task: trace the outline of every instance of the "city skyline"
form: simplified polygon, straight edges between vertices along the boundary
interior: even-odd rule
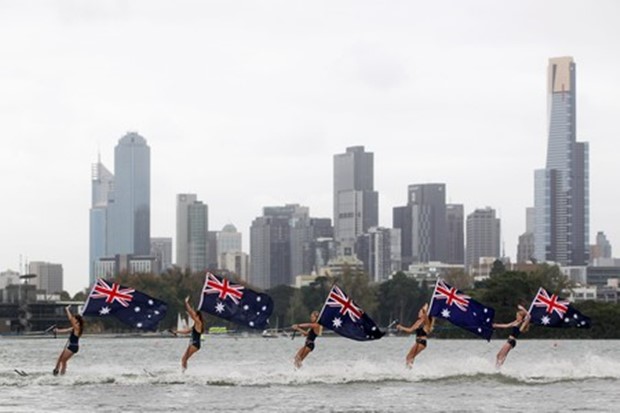
[[[447,203],[463,204],[465,214],[490,205],[502,221],[502,243],[514,262],[518,237],[525,232],[525,208],[534,205],[533,171],[544,166],[547,142],[546,117],[546,70],[549,57],[571,55],[579,65],[577,137],[590,143],[590,244],[602,230],[613,247],[620,242],[620,223],[615,214],[617,179],[615,125],[618,57],[609,52],[618,48],[620,29],[613,19],[620,11],[620,5],[610,1],[589,5],[577,2],[451,3],[449,14],[439,5],[394,4],[389,9],[373,3],[325,4],[330,13],[315,5],[301,11],[283,1],[274,8],[255,6],[250,10],[224,5],[201,5],[196,11],[155,2],[128,6],[112,3],[82,7],[75,3],[54,6],[43,3],[35,16],[22,4],[0,5],[0,36],[17,40],[0,45],[5,61],[0,82],[5,102],[0,107],[0,175],[0,193],[5,194],[0,222],[5,243],[0,252],[0,271],[19,269],[20,260],[62,263],[67,291],[82,290],[88,277],[88,210],[90,206],[89,169],[100,152],[103,165],[112,166],[112,146],[130,129],[147,138],[151,150],[151,237],[174,237],[175,195],[196,192],[209,207],[209,227],[219,230],[231,222],[243,233],[244,251],[248,251],[250,223],[265,207],[295,203],[309,207],[313,217],[332,217],[332,157],[351,146],[361,145],[374,154],[374,188],[379,194],[379,226],[391,227],[391,208],[402,204],[407,185],[442,181],[448,189]],[[205,40],[227,37],[228,47]]]

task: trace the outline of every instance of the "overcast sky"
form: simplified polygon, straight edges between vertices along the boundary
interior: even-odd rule
[[[100,152],[103,163],[112,171],[114,147],[126,131],[138,131],[151,146],[151,236],[175,237],[175,193],[192,192],[209,205],[210,229],[217,230],[232,222],[242,233],[247,251],[250,224],[264,206],[297,203],[310,207],[311,216],[331,218],[333,155],[360,144],[375,155],[375,185],[380,201],[380,225],[392,226],[392,207],[405,204],[407,184],[446,182],[448,202],[464,204],[466,214],[486,205],[499,210],[506,253],[515,259],[517,238],[525,229],[525,207],[533,205],[533,173],[546,163],[546,70],[549,57],[571,55],[577,63],[577,140],[590,142],[590,212],[591,243],[597,231],[603,230],[617,250],[620,246],[618,143],[620,43],[620,2],[614,1],[291,1],[0,1],[0,254],[0,270],[19,270],[20,260],[60,262],[64,267],[65,288],[73,294],[88,285],[90,168]]]

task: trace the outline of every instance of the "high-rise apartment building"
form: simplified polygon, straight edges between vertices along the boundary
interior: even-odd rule
[[[488,207],[483,209],[477,209],[467,216],[466,231],[466,259],[465,264],[467,269],[471,270],[471,268],[477,266],[480,258],[485,257],[500,258],[500,220],[496,217],[496,213],[494,209]]]
[[[378,225],[378,192],[374,190],[374,153],[365,151],[363,146],[347,147],[345,154],[335,154],[334,159],[334,230],[335,240],[339,243],[340,254],[346,256],[354,254],[354,248],[357,237],[372,227]]]
[[[589,164],[588,142],[576,142],[576,66],[571,56],[549,59],[548,74],[548,140],[546,168],[535,171],[535,227],[534,231],[535,257],[540,262],[550,261],[565,265],[584,265],[588,261],[589,249]]]
[[[183,269],[188,269],[193,272],[203,271],[208,267],[207,258],[208,228],[208,206],[201,201],[198,202],[196,194],[177,194],[177,206],[176,213],[177,217],[176,250],[176,265]]]

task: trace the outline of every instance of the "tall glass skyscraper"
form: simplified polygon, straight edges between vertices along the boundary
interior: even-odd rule
[[[576,65],[571,57],[558,57],[549,59],[548,74],[548,142],[546,168],[535,171],[535,203],[534,256],[540,262],[551,261],[564,265],[584,265],[588,261],[589,249],[589,187],[588,142],[576,142]]]
[[[370,228],[378,225],[378,192],[374,190],[374,154],[365,151],[363,146],[348,147],[345,154],[338,154],[334,156],[334,234],[336,241],[340,243],[340,255],[353,255],[356,239]]]
[[[114,176],[101,162],[100,157],[97,162],[92,165],[91,180],[92,193],[91,200],[91,207],[89,217],[89,234],[90,238],[89,267],[89,281],[91,285],[95,282],[95,264],[98,259],[107,256],[107,236],[108,214],[108,206],[114,185]]]
[[[146,255],[150,254],[150,149],[143,137],[134,132],[130,132],[120,139],[115,149],[115,178],[114,189],[109,206],[109,216],[107,240],[108,248],[107,255],[125,254]]]

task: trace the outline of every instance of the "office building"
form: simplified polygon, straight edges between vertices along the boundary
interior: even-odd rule
[[[588,262],[589,248],[589,164],[588,142],[576,142],[576,65],[571,57],[558,57],[549,60],[548,73],[548,137],[547,156],[545,169],[535,170],[535,227],[534,231],[535,259],[539,262],[553,262],[568,266],[583,265]]]
[[[408,202],[406,206],[393,208],[393,227],[401,230],[401,249],[403,269],[407,269],[412,263],[423,263],[433,261],[445,262],[447,255],[447,234],[446,189],[445,184],[430,183],[424,184],[408,185]]]
[[[208,206],[201,201],[198,202],[196,194],[177,194],[176,216],[177,218],[176,226],[177,230],[176,237],[176,265],[183,269],[188,269],[192,272],[198,272],[206,270],[208,267],[207,253],[208,239]]]
[[[125,254],[148,255],[150,251],[150,149],[143,137],[134,132],[129,132],[119,140],[115,150],[114,187],[108,209],[107,255]]]
[[[364,151],[364,146],[347,147],[345,154],[335,154],[334,159],[334,238],[339,244],[339,255],[350,256],[354,254],[354,248],[357,237],[365,232],[371,227],[378,225],[378,192],[374,190],[374,153]]]
[[[29,263],[28,268],[29,273],[37,275],[33,280],[38,290],[42,290],[49,294],[60,294],[63,290],[63,268],[61,264],[48,263],[48,262],[33,261]]]
[[[464,265],[464,247],[465,243],[464,238],[464,206],[461,204],[446,204],[446,250],[445,263],[450,264],[455,264]]]
[[[172,238],[168,237],[156,237],[151,239],[150,256],[155,257],[157,265],[160,269],[162,273],[171,268],[172,268]]]
[[[487,258],[495,259],[500,257],[500,220],[496,217],[496,213],[494,209],[487,207],[483,209],[477,209],[467,216],[466,231],[466,269],[471,272],[473,268],[479,265],[481,258]]]

